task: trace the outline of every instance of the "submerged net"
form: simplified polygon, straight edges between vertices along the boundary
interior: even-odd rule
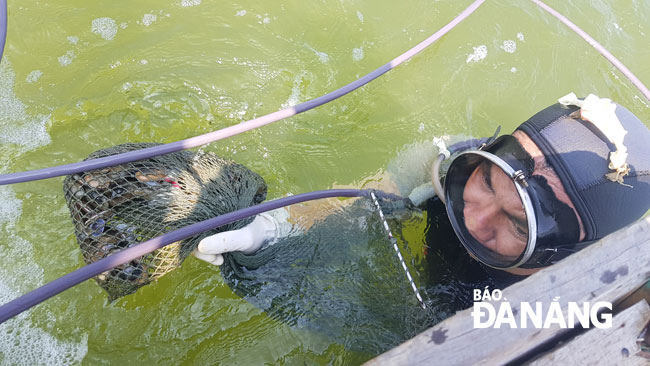
[[[428,302],[429,309],[423,310],[413,292],[372,202],[367,199],[358,199],[351,205],[315,224],[306,232],[284,238],[250,256],[239,252],[227,253],[221,271],[229,286],[238,294],[273,317],[297,327],[314,331],[352,350],[373,354],[380,353],[412,337],[438,321],[448,313],[444,304]]]
[[[189,151],[181,151],[148,159],[92,171],[66,176],[63,186],[65,197],[74,224],[75,234],[85,262],[90,264],[121,250],[171,231],[217,216],[262,202],[266,196],[266,184],[260,176],[241,165],[222,159],[211,153],[199,154]],[[112,299],[132,293],[178,267],[204,237],[218,232],[238,229],[251,222],[253,218],[247,218],[172,244],[94,277],[100,286],[106,290]],[[129,143],[93,152],[87,159],[98,158],[157,145],[149,143]]]

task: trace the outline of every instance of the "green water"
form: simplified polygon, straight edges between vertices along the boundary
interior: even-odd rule
[[[9,4],[9,34],[0,70],[0,173],[13,172],[79,161],[95,150],[126,142],[170,142],[226,127],[314,98],[345,84],[382,65],[440,28],[466,7],[471,1],[446,0],[434,1],[266,1],[152,0],[103,2],[26,0]],[[643,120],[650,121],[650,109],[638,91],[589,45],[529,1],[487,1],[476,13],[424,53],[362,89],[326,106],[204,148],[240,162],[261,174],[269,185],[269,198],[344,185],[363,187],[406,144],[446,134],[490,135],[499,124],[508,133],[523,120],[572,90],[579,95],[593,93],[622,103]],[[255,364],[359,364],[373,355],[350,352],[318,335],[274,321],[229,290],[216,268],[191,258],[178,270],[136,293],[111,304],[95,282],[86,281],[0,327],[0,364],[117,364],[128,363],[189,365],[200,364],[248,365]],[[61,190],[62,177],[0,188],[0,300],[1,304],[83,265]],[[646,1],[552,1],[547,2],[595,37],[644,81],[650,84],[650,25],[650,4]],[[420,247],[421,227],[408,230],[412,248]]]

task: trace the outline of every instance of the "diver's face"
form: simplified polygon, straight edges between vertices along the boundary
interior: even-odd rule
[[[474,170],[467,182],[463,193],[464,207],[463,211],[465,224],[470,234],[480,243],[491,250],[503,256],[517,257],[524,251],[528,238],[528,231],[527,220],[521,200],[512,181],[502,170],[492,163],[485,161]]]

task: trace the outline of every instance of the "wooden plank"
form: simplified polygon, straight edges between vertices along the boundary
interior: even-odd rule
[[[636,341],[639,335],[650,319],[650,308],[644,299],[631,307],[613,317],[611,329],[592,329],[556,349],[545,354],[526,365],[531,366],[577,365],[647,365],[650,361],[635,354],[641,350]]]
[[[576,254],[517,283],[504,290],[503,294],[514,310],[519,311],[521,302],[541,302],[547,307],[558,295],[564,316],[568,314],[568,301],[578,303],[604,301],[615,302],[642,285],[650,278],[650,218],[646,218],[609,236]],[[366,365],[427,365],[432,364],[449,365],[497,365],[515,361],[534,348],[568,331],[555,326],[544,329],[529,327],[525,329],[493,328],[474,329],[471,308],[458,313],[399,346],[369,361]]]

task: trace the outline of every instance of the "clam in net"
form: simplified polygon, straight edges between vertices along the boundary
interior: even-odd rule
[[[65,197],[74,224],[75,234],[85,262],[90,264],[117,252],[176,229],[259,203],[265,199],[267,187],[263,179],[257,174],[239,164],[222,159],[211,153],[200,154],[189,151],[181,151],[143,160],[67,176],[63,185]],[[179,267],[186,258],[204,237],[223,231],[239,229],[251,222],[253,218],[247,218],[175,243],[94,277],[99,285],[108,292],[110,298],[114,299],[131,293]],[[145,148],[157,145],[150,143],[128,143],[93,152],[87,159],[93,159]]]

